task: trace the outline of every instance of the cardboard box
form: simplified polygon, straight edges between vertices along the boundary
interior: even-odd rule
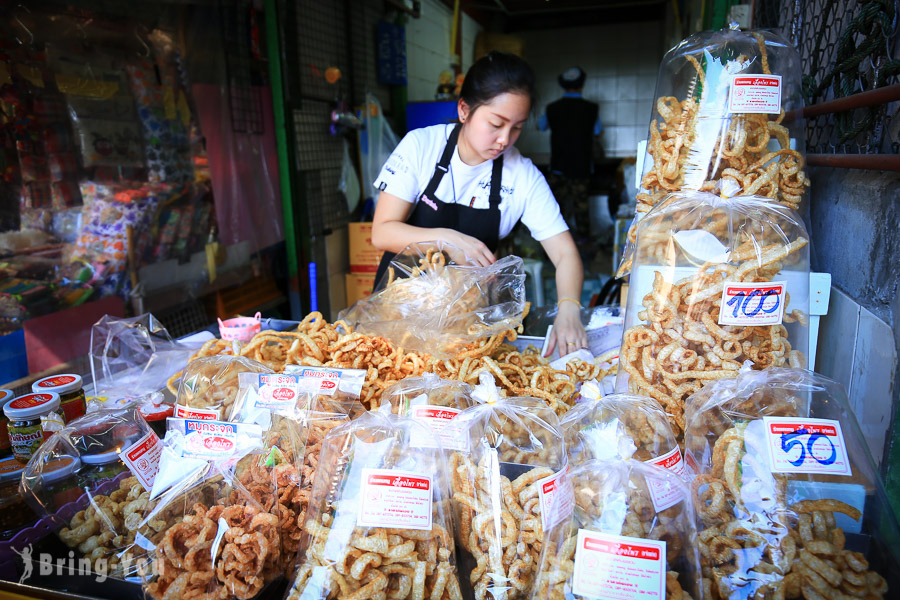
[[[371,294],[374,285],[375,273],[367,274],[350,273],[345,275],[346,291],[347,304],[352,305],[357,301]]]
[[[371,242],[372,230],[372,223],[349,223],[349,241],[350,267],[351,273],[376,273],[383,252],[374,247]]]

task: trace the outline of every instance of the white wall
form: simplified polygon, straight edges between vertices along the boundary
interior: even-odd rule
[[[557,82],[557,75],[573,66],[580,66],[588,75],[583,94],[586,98],[598,103],[604,128],[602,143],[607,156],[616,157],[635,156],[637,141],[646,138],[660,60],[664,54],[661,22],[645,22],[540,31],[528,31],[517,34],[525,39],[525,56],[537,74],[539,99],[534,115],[543,114],[545,105],[560,97],[563,92]],[[549,133],[537,131],[531,122],[516,144],[519,150],[539,164],[549,163]]]
[[[435,91],[438,85],[438,76],[442,70],[452,70],[450,41],[453,19],[453,11],[437,0],[423,0],[421,4],[421,15],[419,19],[409,19],[406,28],[407,69],[408,77],[408,101],[423,101],[434,100]],[[464,73],[472,63],[475,37],[483,28],[467,15],[463,14],[462,21],[462,66]]]

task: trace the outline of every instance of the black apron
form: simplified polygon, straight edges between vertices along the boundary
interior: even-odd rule
[[[503,159],[502,154],[493,160],[490,184],[489,207],[485,209],[478,209],[454,202],[443,202],[434,195],[444,175],[448,172],[452,156],[456,148],[461,125],[457,124],[452,131],[432,177],[406,222],[411,225],[424,228],[448,228],[473,237],[485,244],[492,252],[496,252],[499,241],[501,214],[499,209]],[[395,254],[385,251],[377,270],[375,280],[375,290],[382,289],[379,285]]]

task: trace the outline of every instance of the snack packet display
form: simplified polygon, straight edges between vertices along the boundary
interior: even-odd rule
[[[459,353],[469,343],[514,329],[520,325],[525,304],[523,259],[513,256],[505,257],[486,267],[475,266],[460,249],[439,241],[411,245],[392,259],[384,285],[378,284],[378,290],[340,313],[339,317],[361,334],[384,337],[397,347],[427,354],[439,358],[449,358]]]
[[[490,400],[464,410],[453,422],[464,434],[468,450],[452,452],[449,458],[456,540],[463,551],[461,559],[463,592],[480,600],[491,597],[512,600],[527,597],[533,584],[543,540],[562,526],[572,507],[572,494],[566,476],[567,464],[564,444],[555,413],[539,400],[531,398],[502,399],[496,393]],[[490,390],[489,382],[483,380],[474,394],[477,400]]]
[[[324,441],[302,544],[302,561],[286,598],[293,600],[302,598],[353,599],[388,597],[400,599],[429,598],[453,600],[461,598],[454,554],[447,477],[440,449],[412,447],[408,442],[416,429],[426,432],[426,427],[409,418],[370,412],[331,431]]]
[[[898,527],[873,461],[841,385],[814,372],[773,367],[762,372],[742,371],[736,378],[714,382],[690,398],[686,415],[685,449],[688,468],[696,473],[691,490],[696,509],[704,588],[709,598],[885,598],[900,587],[898,579]]]
[[[437,446],[436,440],[440,439],[440,445],[444,451],[466,450],[466,444],[459,431],[453,424],[455,417],[463,410],[475,404],[472,394],[473,387],[463,382],[444,380],[432,373],[426,373],[422,376],[406,378],[386,388],[381,397],[381,406],[379,410],[410,417],[425,424],[431,432],[428,436],[414,440],[414,444],[429,444]]]
[[[569,475],[574,489],[574,511],[566,523],[545,535],[536,582],[528,597],[536,600],[605,599],[631,600],[650,598],[673,600],[699,599],[699,561],[696,548],[697,536],[686,484],[673,473],[637,460],[590,460],[571,468]],[[661,505],[657,504],[652,493],[653,488],[670,489],[668,496],[679,500]]]
[[[175,417],[191,419],[226,420],[233,419],[233,410],[240,386],[239,375],[243,373],[274,373],[272,369],[251,359],[239,356],[218,355],[198,358],[189,363],[182,376],[174,411]]]
[[[769,31],[727,30],[699,32],[684,40],[667,53],[660,68],[642,173],[641,188],[637,195],[636,216],[629,231],[618,278],[630,273],[638,222],[670,192],[693,190],[709,192],[725,197],[754,195],[767,197],[790,209],[797,210],[809,185],[804,158],[805,123],[797,114],[805,105],[801,92],[802,67],[799,54],[794,46],[777,34]]]
[[[311,383],[304,383],[304,387],[312,387],[317,396],[325,403],[332,405],[341,405],[354,417],[359,415],[365,409],[360,402],[361,393],[367,379],[367,371],[363,369],[354,369],[297,365],[287,365],[284,370],[285,374],[295,375],[302,381]]]
[[[739,196],[727,199],[703,192],[680,192],[672,195],[640,221],[627,306],[616,391],[653,397],[664,407],[679,440],[684,428],[684,405],[686,398],[712,380],[734,377],[747,361],[753,369],[785,366],[804,367],[808,343],[809,281],[809,237],[799,215],[765,198]]]
[[[583,400],[570,409],[560,420],[560,428],[565,440],[570,465],[576,465],[591,459],[605,460],[633,458],[672,470],[680,475],[684,471],[681,453],[665,413],[659,403],[649,397],[620,394],[602,396],[598,382],[590,381],[583,384],[581,392]]]
[[[114,577],[123,577],[125,564],[121,564],[121,552],[132,545],[149,501],[149,489],[158,467],[160,441],[136,408],[130,408],[96,411],[73,421],[56,433],[39,448],[26,467],[22,477],[21,488],[25,500],[57,534],[65,545],[89,560],[95,572]]]

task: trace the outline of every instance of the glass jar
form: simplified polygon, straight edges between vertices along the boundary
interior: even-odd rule
[[[8,431],[8,426],[9,420],[0,410],[0,458],[10,456],[12,452]],[[15,393],[8,389],[0,389],[0,406],[2,406],[13,398]]]
[[[83,382],[82,377],[76,374],[60,374],[36,380],[32,385],[33,393],[54,392],[60,395],[60,407],[63,412],[64,419],[67,424],[75,419],[84,415],[86,411],[86,401],[83,389]]]
[[[79,474],[79,478],[81,481],[81,487],[92,489],[108,480],[112,480],[121,473],[127,471],[128,467],[121,461],[118,454],[118,449],[106,452],[96,454],[82,455],[81,460],[84,467]]]
[[[36,515],[25,502],[19,490],[19,484],[24,467],[14,458],[10,457],[0,461],[0,541],[8,541],[21,530],[31,525],[36,519]]]
[[[4,413],[9,420],[8,432],[13,454],[20,463],[25,465],[44,440],[41,422],[41,417],[58,409],[60,402],[59,395],[53,392],[43,392],[23,395],[7,403],[4,408]]]
[[[75,474],[81,466],[81,462],[78,458],[70,456],[62,456],[46,463],[41,473],[42,482],[47,496],[51,501],[53,510],[57,510],[65,504],[78,500],[83,492],[81,488],[79,479]]]

